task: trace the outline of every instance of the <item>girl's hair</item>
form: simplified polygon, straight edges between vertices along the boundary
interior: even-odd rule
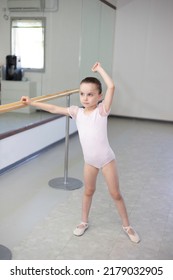
[[[102,92],[102,87],[101,83],[97,78],[93,77],[87,77],[83,79],[80,83],[80,85],[83,83],[91,83],[96,85],[100,95]]]

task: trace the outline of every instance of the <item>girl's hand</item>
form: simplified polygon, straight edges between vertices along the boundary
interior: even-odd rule
[[[31,103],[31,99],[27,96],[22,96],[20,101],[25,104],[28,105]]]
[[[93,66],[91,70],[94,72],[96,72],[101,68],[101,64],[98,62],[96,62]]]

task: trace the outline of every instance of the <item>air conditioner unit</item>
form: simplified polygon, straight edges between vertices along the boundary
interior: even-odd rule
[[[7,0],[7,6],[10,12],[32,12],[30,11],[36,12],[43,11],[45,7],[45,0]]]

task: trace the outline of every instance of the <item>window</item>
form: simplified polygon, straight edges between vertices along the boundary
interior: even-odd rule
[[[11,21],[11,54],[16,56],[20,58],[21,64],[21,68],[22,68],[33,71],[43,71],[45,62],[44,63],[45,57],[45,18],[12,18]]]

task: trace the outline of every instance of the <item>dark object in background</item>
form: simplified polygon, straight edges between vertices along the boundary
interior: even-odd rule
[[[22,70],[19,66],[18,68],[17,56],[13,55],[7,55],[6,58],[6,80],[21,81],[22,79]]]

